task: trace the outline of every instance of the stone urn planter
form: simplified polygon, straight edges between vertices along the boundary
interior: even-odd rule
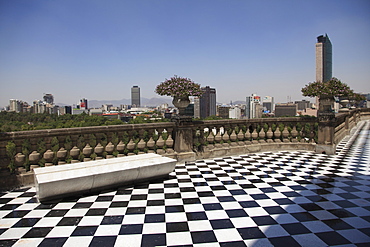
[[[327,113],[334,112],[334,97],[332,96],[319,96],[319,112]]]
[[[188,96],[184,96],[182,97],[174,97],[172,102],[175,107],[179,109],[179,115],[181,116],[185,115],[185,111],[186,107],[190,104],[190,101]]]
[[[341,106],[342,107],[338,110],[341,112],[345,112],[349,111],[349,108],[347,107],[350,101],[347,99],[343,99],[339,102]]]

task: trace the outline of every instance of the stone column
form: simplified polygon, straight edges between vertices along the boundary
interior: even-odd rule
[[[319,112],[318,115],[318,139],[316,147],[316,152],[319,153],[331,154],[335,154],[336,146],[334,140],[335,129],[336,121],[335,114],[331,112]]]
[[[191,160],[195,160],[195,154],[193,151],[193,136],[192,125],[193,125],[191,117],[180,117],[171,120],[176,122],[176,127],[174,128],[174,132],[173,134],[175,143],[174,144],[174,150],[177,154],[177,158],[178,162],[180,162],[184,160],[190,161]]]

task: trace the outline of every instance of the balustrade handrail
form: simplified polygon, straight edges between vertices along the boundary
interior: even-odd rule
[[[49,137],[60,136],[72,135],[91,134],[99,132],[103,133],[108,132],[124,131],[131,130],[140,130],[160,128],[165,128],[174,127],[176,123],[170,122],[163,122],[159,123],[154,123],[132,124],[116,125],[100,126],[82,127],[66,128],[50,129],[36,130],[24,131],[4,132],[0,132],[0,141],[13,141],[18,139],[31,138]]]
[[[15,147],[15,153],[23,153],[24,141],[29,141],[29,150],[25,153],[27,162],[31,163],[32,152],[38,152],[39,158],[50,165],[102,158],[109,158],[121,155],[130,155],[139,153],[152,152],[174,157],[185,150],[196,153],[205,151],[200,146],[213,151],[220,147],[226,148],[246,145],[283,143],[316,144],[317,136],[321,134],[317,127],[321,119],[313,117],[285,117],[281,118],[235,119],[211,120],[196,120],[179,124],[179,122],[170,122],[101,126],[37,130],[27,131],[5,132],[0,133],[0,170],[7,169],[9,162],[15,162],[14,156],[10,158],[5,147],[12,142]],[[347,112],[336,114],[330,128],[334,128],[331,144],[336,145],[360,119],[361,117],[370,118],[370,109],[355,109]],[[57,138],[58,150],[46,151],[52,147],[51,139]],[[38,140],[45,141],[43,151],[39,151]],[[65,145],[66,137],[71,139],[67,150],[62,150]],[[185,138],[187,143],[185,149],[181,145]],[[90,141],[95,139],[95,144],[88,146]],[[209,128],[212,128],[212,136]]]

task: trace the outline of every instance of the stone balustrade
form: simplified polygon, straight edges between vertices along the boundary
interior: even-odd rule
[[[85,161],[114,158],[145,153],[155,153],[175,159],[179,162],[262,151],[284,150],[307,150],[330,153],[335,152],[335,145],[361,120],[370,119],[370,109],[357,109],[335,115],[331,114],[321,115],[317,118],[264,118],[260,119],[192,121],[188,119],[162,123],[140,124],[128,124],[122,125],[25,131],[0,133],[0,188],[32,183],[32,171],[35,167],[60,165]],[[13,172],[11,176],[9,170]]]

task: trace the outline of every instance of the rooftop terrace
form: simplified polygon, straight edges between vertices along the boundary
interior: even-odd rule
[[[237,156],[200,160],[178,165],[168,178],[102,192],[98,194],[69,198],[53,204],[41,204],[37,202],[34,187],[24,188],[0,194],[0,246],[195,246],[332,246],[337,245],[370,246],[370,120],[358,122],[356,128],[338,144],[335,155],[317,154],[310,151],[286,151],[254,153]]]

